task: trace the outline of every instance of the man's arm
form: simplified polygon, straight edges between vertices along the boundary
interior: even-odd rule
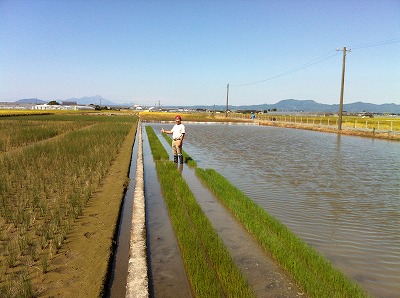
[[[161,131],[163,133],[171,134],[174,133],[170,130],[171,131],[165,130],[162,128]]]
[[[182,142],[184,138],[185,134],[183,133],[182,132],[180,139],[177,141],[179,142],[178,147],[182,147]]]

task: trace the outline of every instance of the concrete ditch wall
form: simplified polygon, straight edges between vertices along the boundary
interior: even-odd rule
[[[130,249],[126,293],[126,297],[138,298],[143,297],[149,297],[148,280],[147,272],[146,235],[145,212],[144,174],[143,165],[142,128],[141,122],[138,126],[139,137],[138,138],[138,151],[136,173],[136,184],[134,194],[133,211],[131,231]]]

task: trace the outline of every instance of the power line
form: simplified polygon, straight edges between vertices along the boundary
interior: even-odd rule
[[[233,84],[230,86],[242,86],[251,85],[267,81],[281,77],[292,73],[309,67],[322,62],[331,58],[338,55],[334,50],[331,51],[318,58],[312,60],[307,63],[286,72],[279,74],[275,76],[271,77],[261,80],[247,83],[239,84]]]
[[[318,58],[314,59],[309,62],[291,70],[282,73],[268,78],[256,81],[246,83],[236,84],[230,84],[230,86],[234,86],[237,87],[251,85],[260,83],[275,79],[284,76],[301,70],[322,62],[327,60],[333,57],[338,55],[338,53],[331,54],[336,51],[334,50],[333,50]],[[400,42],[400,38],[396,38],[388,40],[387,40],[357,45],[354,47],[352,47],[353,51],[355,49],[360,49],[365,48],[385,45],[389,44],[398,43]]]
[[[351,48],[353,49],[358,49],[372,47],[385,45],[389,44],[398,43],[400,42],[400,38],[396,38],[394,39],[393,39],[382,41],[375,42],[357,45],[354,47]]]

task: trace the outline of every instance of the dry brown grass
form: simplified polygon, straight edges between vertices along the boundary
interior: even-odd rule
[[[244,122],[241,120],[225,118],[225,114],[219,114],[215,115],[211,113],[200,112],[198,113],[184,113],[178,112],[174,113],[170,112],[140,112],[139,114],[142,121],[146,122],[147,121],[174,121],[175,115],[180,115],[183,122],[187,121],[206,122],[224,122],[228,121],[233,122]]]

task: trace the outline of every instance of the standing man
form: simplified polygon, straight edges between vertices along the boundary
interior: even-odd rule
[[[181,164],[183,164],[182,147],[183,141],[185,134],[185,127],[181,122],[181,116],[177,115],[175,118],[175,124],[171,130],[170,131],[164,130],[162,127],[161,132],[163,133],[172,134],[173,141],[172,142],[172,150],[174,157],[174,162],[178,164],[178,157]]]

